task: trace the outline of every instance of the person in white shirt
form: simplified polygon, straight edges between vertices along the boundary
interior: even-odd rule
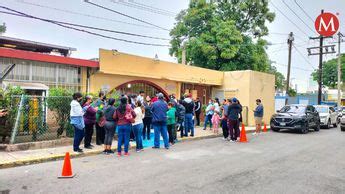
[[[132,128],[135,135],[136,145],[136,151],[139,152],[143,150],[142,136],[143,126],[143,120],[145,116],[145,109],[142,104],[141,101],[137,101],[136,104],[136,108],[135,106],[134,111],[136,115],[136,116],[134,120],[134,123],[132,124]]]
[[[137,95],[136,101],[140,101],[142,105],[143,103],[144,105],[144,100],[145,92],[144,91],[140,91],[138,97]]]
[[[84,131],[85,125],[83,117],[84,113],[84,112],[80,104],[82,97],[81,93],[78,92],[73,94],[73,99],[70,104],[71,107],[70,112],[70,122],[74,128],[74,137],[73,150],[76,152],[83,152],[83,150],[79,148],[81,142],[84,137]]]

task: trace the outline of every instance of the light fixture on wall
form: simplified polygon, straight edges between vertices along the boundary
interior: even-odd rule
[[[159,59],[158,54],[155,54],[155,57],[153,58],[154,62],[159,62]]]
[[[118,50],[114,49],[112,49],[112,53],[114,56],[118,55]]]
[[[131,83],[127,84],[127,88],[131,88],[131,84],[129,84]]]

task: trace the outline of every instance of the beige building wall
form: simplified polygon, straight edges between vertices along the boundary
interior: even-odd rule
[[[223,90],[225,98],[231,98],[235,97],[239,99],[241,103],[244,108],[243,113],[244,121],[247,121],[248,125],[252,126],[255,125],[253,111],[256,107],[256,99],[260,98],[262,100],[264,107],[264,122],[268,125],[270,118],[274,112],[274,107],[275,79],[274,75],[248,70],[240,71],[224,72],[224,81],[223,86],[219,88]]]
[[[202,68],[157,60],[150,58],[132,55],[115,51],[109,50],[99,49],[100,61],[100,71],[104,73],[111,74],[139,77],[150,78],[158,80],[165,80],[179,82],[193,83],[211,85],[216,85],[220,86],[223,82],[223,72]]]
[[[178,88],[179,83],[175,81],[159,79],[145,78],[141,77],[129,76],[120,75],[106,74],[99,72],[90,76],[90,86],[91,84],[90,91],[91,93],[95,93],[99,92],[102,88],[108,88],[109,90],[110,91],[123,84],[127,82],[133,81],[136,80],[143,80],[147,81],[152,82],[160,87],[169,94],[179,94],[178,92],[180,91],[179,86]]]

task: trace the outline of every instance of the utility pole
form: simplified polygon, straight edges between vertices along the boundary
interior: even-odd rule
[[[308,50],[308,55],[319,55],[319,60],[318,79],[318,104],[321,104],[322,98],[322,72],[323,66],[322,68],[323,59],[323,55],[326,54],[332,54],[336,53],[335,49],[335,45],[328,45],[324,46],[323,44],[323,40],[327,38],[332,38],[334,37],[330,36],[325,37],[321,35],[318,37],[310,37],[311,41],[312,40],[318,39],[320,42],[320,46],[318,47],[313,47],[307,48]],[[311,50],[313,49],[317,49],[320,51],[317,53],[312,53]],[[324,13],[324,10],[321,10],[321,14]],[[331,49],[331,51],[328,50]],[[324,50],[325,48],[325,52]]]
[[[341,76],[341,44],[343,35],[340,31],[338,34],[338,65],[337,63],[338,67],[337,66],[338,74],[337,85],[338,93],[337,100],[338,110],[341,106],[341,81],[342,83]]]
[[[290,76],[291,64],[291,60],[292,46],[294,39],[293,32],[290,32],[287,42],[289,46],[288,63],[287,75],[286,92],[286,96],[288,96],[290,81]],[[286,98],[285,101],[285,105],[289,104],[288,103],[288,98]]]

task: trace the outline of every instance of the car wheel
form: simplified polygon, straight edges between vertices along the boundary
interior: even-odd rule
[[[309,127],[308,123],[305,123],[305,126],[301,128],[301,133],[304,134],[308,133],[309,131]]]
[[[338,122],[336,122],[332,125],[336,128],[338,124],[336,123]]]
[[[320,131],[320,123],[317,123],[314,129],[316,131]]]
[[[331,120],[329,119],[327,123],[327,127],[326,125],[327,129],[329,129],[331,128]]]
[[[345,131],[345,127],[341,127],[341,131]]]
[[[279,130],[281,129],[276,128],[272,128],[271,126],[272,131],[277,132],[281,131]]]

